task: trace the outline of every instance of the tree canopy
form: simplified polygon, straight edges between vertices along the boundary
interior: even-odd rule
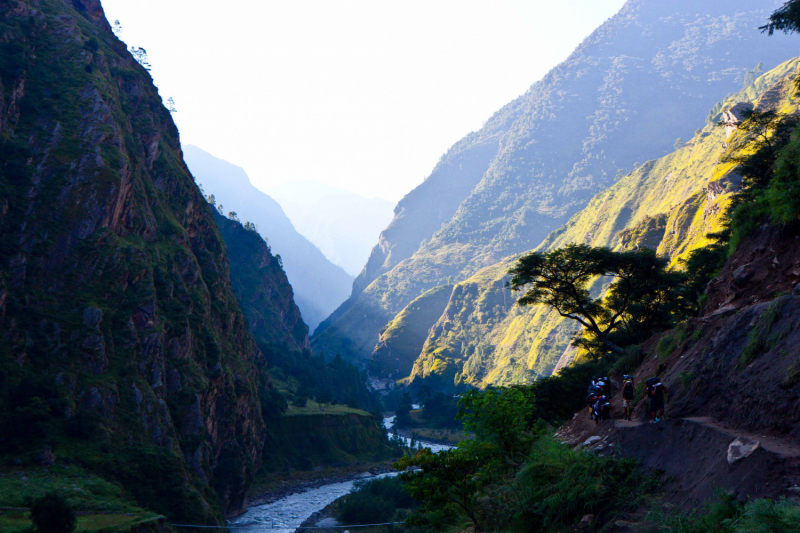
[[[800,32],[800,0],[790,0],[777,10],[770,16],[768,24],[758,28],[772,36],[775,31],[788,33]]]
[[[742,140],[728,151],[723,158],[723,162],[732,162],[740,165],[739,171],[744,175],[743,188],[763,187],[769,182],[774,164],[782,147],[788,143],[792,132],[798,123],[798,117],[793,114],[781,113],[774,110],[764,110],[750,109],[742,112],[742,120],[735,126],[744,134]],[[720,126],[727,125],[721,121]]]
[[[548,252],[532,252],[520,258],[510,272],[513,277],[509,285],[513,291],[527,289],[517,304],[521,306],[544,304],[550,306],[562,316],[580,323],[587,332],[612,351],[622,354],[625,350],[610,338],[611,334],[620,330],[634,342],[640,342],[655,329],[669,322],[672,307],[678,302],[671,295],[680,283],[680,274],[667,272],[665,262],[649,249],[626,252],[615,252],[607,248],[573,244],[563,248]],[[608,278],[611,282],[605,298],[592,296],[591,289],[598,278]]]

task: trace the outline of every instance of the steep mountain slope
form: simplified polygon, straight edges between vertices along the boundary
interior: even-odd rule
[[[394,204],[381,198],[366,198],[354,193],[311,181],[292,182],[266,190],[272,198],[276,199],[299,232],[318,247],[330,261],[344,269],[347,273],[356,276],[361,271],[369,256],[371,248],[378,239],[380,232],[392,221]]]
[[[615,249],[648,246],[670,260],[673,267],[691,250],[708,244],[707,234],[717,230],[731,193],[737,190],[741,179],[732,162],[720,163],[728,143],[734,144],[739,134],[714,125],[713,120],[683,147],[668,156],[646,163],[591,200],[585,209],[576,214],[562,227],[550,234],[538,249],[553,250],[570,243],[583,243]],[[518,296],[503,288],[503,280],[513,261],[513,257],[480,272],[455,287],[450,303],[428,338],[412,373],[412,381],[431,378],[440,388],[467,384],[480,386],[529,382],[569,363],[576,352],[568,346],[576,327],[545,307],[521,308],[512,305]],[[799,60],[793,58],[760,77],[750,86],[714,108],[712,118],[736,104],[753,102],[761,109],[778,109],[785,112],[796,112],[798,103],[791,97]]]
[[[453,289],[452,285],[443,285],[427,291],[414,300],[393,319],[380,334],[380,340],[374,350],[370,364],[370,373],[377,377],[398,379],[408,376],[430,332],[429,325],[440,317],[448,303]]]
[[[293,299],[293,292],[283,268],[259,233],[252,229],[248,230],[238,221],[227,218],[215,212],[214,217],[225,243],[231,266],[231,285],[259,349],[268,365],[266,371],[284,399],[274,393],[262,397],[262,410],[264,418],[273,423],[267,430],[269,441],[274,443],[282,437],[277,429],[280,425],[278,415],[282,413],[286,399],[292,399],[327,396],[332,403],[345,404],[373,412],[378,405],[367,388],[365,378],[359,370],[339,359],[328,362],[309,351],[308,330]],[[266,451],[272,457],[277,454],[273,451]]]
[[[371,413],[377,408],[377,403],[367,388],[365,376],[355,368],[339,359],[329,362],[309,352],[308,328],[303,322],[298,308],[293,301],[292,288],[281,266],[259,233],[244,228],[241,223],[214,212],[214,218],[225,243],[231,266],[231,284],[259,349],[267,363],[265,370],[275,387],[261,395],[262,415],[267,423],[261,468],[257,474],[256,483],[283,475],[292,470],[388,458],[392,450],[379,423]],[[330,402],[364,410],[351,409],[341,412],[307,411],[293,407],[286,411],[286,400],[309,396],[320,397],[327,396]]]
[[[396,218],[384,232],[361,276],[356,280],[352,297],[322,324],[312,341],[314,346],[362,359],[369,356],[383,326],[421,292],[443,283],[450,275],[460,281],[510,255],[534,248],[600,191],[612,184],[619,170],[629,171],[636,163],[670,153],[676,137],[690,137],[698,122],[721,97],[742,87],[746,73],[762,62],[769,69],[790,57],[782,39],[763,39],[755,28],[781,3],[773,0],[723,2],[631,0],[612,18],[598,29],[564,62],[531,87],[528,92],[499,111],[480,131],[469,135],[447,153],[427,181],[398,204]]]
[[[353,278],[341,268],[331,263],[318,248],[296,230],[278,202],[253,186],[243,169],[213,156],[196,147],[186,145],[184,157],[190,170],[207,195],[213,194],[218,205],[222,204],[224,213],[236,212],[241,220],[255,223],[260,233],[269,243],[276,254],[280,255],[289,280],[295,292],[295,299],[306,323],[312,330],[342,302],[347,299]]]
[[[272,254],[266,243],[258,233],[245,229],[241,223],[227,218],[213,210],[214,218],[225,244],[230,264],[232,289],[236,295],[251,331],[258,344],[272,344],[291,351],[297,351],[309,347],[308,328],[303,321],[299,310],[293,299],[293,290],[280,263]]]
[[[98,0],[22,0],[0,3],[0,149],[0,329],[3,339],[0,361],[0,445],[4,454],[30,461],[41,452],[44,460],[73,461],[120,484],[142,505],[173,518],[207,522],[242,511],[251,478],[260,461],[265,430],[259,399],[271,389],[258,351],[231,288],[227,254],[210,209],[183,162],[177,130],[147,72],[112,33]]]

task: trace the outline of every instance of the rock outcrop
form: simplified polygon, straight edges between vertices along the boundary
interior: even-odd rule
[[[745,119],[745,114],[749,111],[753,110],[752,104],[748,103],[739,103],[723,111],[723,116],[722,121],[725,126],[726,135],[730,136]]]

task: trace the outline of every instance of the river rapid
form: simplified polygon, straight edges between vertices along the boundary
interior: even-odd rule
[[[394,476],[398,473],[391,473],[372,475],[364,473],[352,480],[341,482],[333,483],[290,495],[271,503],[252,507],[248,511],[231,522],[236,531],[291,533],[313,514],[325,508],[339,498],[349,493],[358,481]],[[419,447],[429,448],[434,452],[439,452],[453,447],[419,440]],[[394,426],[395,416],[384,417],[383,424],[387,431]],[[406,446],[410,446],[410,439],[401,436]]]

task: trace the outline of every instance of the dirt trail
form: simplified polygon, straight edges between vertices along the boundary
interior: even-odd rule
[[[760,435],[726,427],[713,420],[711,417],[688,417],[678,419],[695,423],[724,433],[734,438],[743,437],[758,441],[764,449],[777,455],[782,458],[800,458],[800,445],[795,444],[787,440],[768,436]],[[632,421],[617,419],[613,421],[616,428],[631,428],[638,427],[651,422],[645,422],[637,420]]]

